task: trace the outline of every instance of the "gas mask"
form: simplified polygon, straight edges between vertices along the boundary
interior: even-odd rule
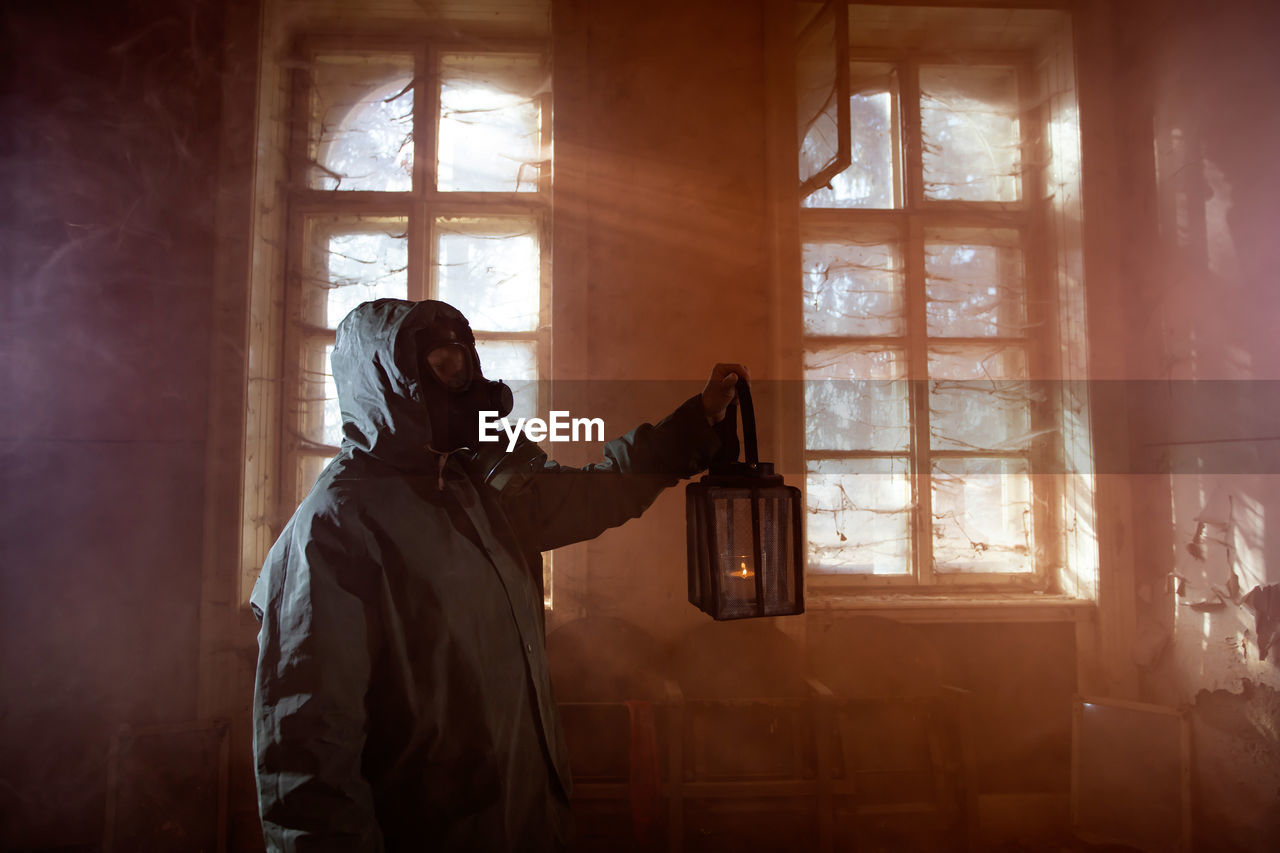
[[[499,417],[506,417],[513,408],[513,392],[504,382],[487,380],[482,373],[472,334],[464,321],[438,320],[419,333],[418,342],[420,385],[432,427],[431,449],[445,453],[465,447],[477,448],[479,435],[479,412],[496,411]]]

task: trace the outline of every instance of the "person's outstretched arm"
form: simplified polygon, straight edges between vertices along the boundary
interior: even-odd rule
[[[750,376],[740,364],[716,364],[705,388],[655,425],[643,424],[620,438],[605,443],[603,460],[577,469],[549,462],[503,491],[503,502],[511,519],[525,541],[542,551],[590,539],[643,513],[664,489],[705,469],[723,445],[721,424],[728,406],[736,397],[734,389],[739,377]]]

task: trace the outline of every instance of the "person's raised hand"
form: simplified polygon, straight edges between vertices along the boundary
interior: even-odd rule
[[[727,408],[736,398],[736,385],[741,380],[750,382],[750,374],[745,365],[733,363],[717,363],[712,370],[711,374],[701,394],[703,409],[709,424],[715,425],[724,419]]]

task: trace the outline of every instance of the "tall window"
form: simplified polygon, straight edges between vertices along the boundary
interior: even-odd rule
[[[976,10],[931,10],[849,6],[848,44],[830,48],[845,13],[815,16],[801,37],[797,96],[801,119],[801,239],[809,570],[820,582],[880,587],[1054,589],[1065,561],[1062,482],[1043,473],[1062,470],[1062,384],[1041,381],[1062,376],[1064,299],[1059,291],[1054,254],[1062,248],[1045,233],[1061,213],[1046,165],[1056,153],[1048,133],[1057,110],[1044,95],[1054,70],[1039,43],[1058,46],[1040,17],[1019,32],[1028,44],[975,50],[965,32],[994,32],[984,21],[956,17]],[[813,73],[824,54],[839,57],[841,75]],[[894,14],[907,21],[914,12],[914,26],[895,27]],[[928,45],[912,39],[928,32]]]
[[[282,515],[301,500],[341,441],[341,418],[329,365],[337,324],[358,303],[376,298],[441,299],[458,307],[471,321],[486,376],[507,381],[515,390],[517,415],[533,415],[540,407],[536,380],[547,373],[549,357],[549,208],[548,63],[537,50],[474,51],[418,42],[361,44],[345,37],[340,40],[312,39],[301,41],[292,92],[285,353],[286,394],[282,405]]]

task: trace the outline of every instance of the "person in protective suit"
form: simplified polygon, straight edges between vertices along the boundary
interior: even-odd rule
[[[664,488],[705,468],[714,454],[736,439],[717,435],[739,374],[747,376],[741,365],[717,365],[706,388],[656,425],[645,424],[605,446],[603,462],[577,469],[558,466],[526,439],[506,453],[506,443],[477,445],[479,410],[510,411],[510,389],[484,378],[468,322],[447,303],[379,300],[356,307],[339,325],[332,362],[343,418],[343,445],[274,543],[250,599],[261,626],[253,707],[255,766],[263,832],[270,851],[533,851],[562,849],[571,837],[568,760],[545,658],[540,552],[587,539],[642,513]]]

